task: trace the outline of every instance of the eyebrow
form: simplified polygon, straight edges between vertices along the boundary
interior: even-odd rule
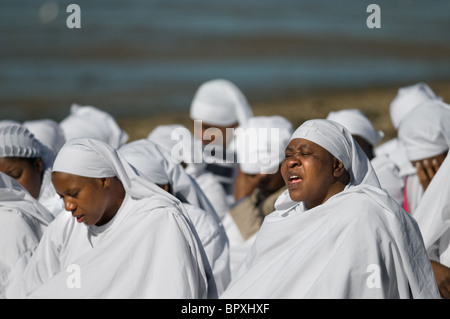
[[[299,147],[293,148],[288,146],[285,150],[288,151],[302,151],[302,150],[310,148],[311,147],[307,144],[302,144],[298,146]]]

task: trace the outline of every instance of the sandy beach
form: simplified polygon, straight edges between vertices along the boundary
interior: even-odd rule
[[[377,130],[382,130],[385,135],[381,143],[395,136],[396,134],[389,116],[389,105],[398,92],[399,86],[380,87],[357,89],[326,89],[306,92],[295,97],[291,97],[275,101],[271,101],[254,103],[250,100],[249,101],[256,116],[269,115],[280,115],[289,119],[295,128],[306,120],[314,118],[325,118],[330,111],[348,108],[359,108],[370,119]],[[188,111],[184,112],[172,112],[168,114],[163,113],[147,117],[126,117],[116,118],[117,121],[130,136],[130,141],[146,137],[150,131],[158,125],[180,123],[191,129],[192,126]],[[440,96],[446,101],[450,101],[450,82],[427,82],[428,85]],[[405,84],[408,85],[415,83]]]

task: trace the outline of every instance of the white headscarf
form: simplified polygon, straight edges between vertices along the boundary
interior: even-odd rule
[[[317,144],[325,149],[340,161],[350,176],[350,180],[347,187],[365,184],[380,188],[379,181],[373,168],[364,152],[353,138],[349,131],[340,124],[329,120],[319,119],[305,121],[293,134],[290,140],[301,138],[308,140]],[[276,200],[275,207],[278,210],[284,210],[289,209],[298,204],[290,199],[288,189]]]
[[[54,218],[48,210],[34,198],[16,181],[5,174],[0,172],[0,207],[7,207],[13,209],[18,209],[25,214],[28,215],[36,220],[44,226],[47,226]]]
[[[419,160],[435,156],[446,152],[450,146],[450,106],[441,101],[435,100],[426,102],[412,110],[400,124],[398,132],[398,137],[406,152],[407,157],[411,161]]]
[[[390,114],[391,120],[395,128],[398,129],[400,123],[405,117],[408,113],[421,104],[427,101],[434,100],[443,100],[439,97],[438,97],[428,85],[420,81],[419,83],[401,88],[398,91],[397,95],[393,100],[390,105]]]
[[[221,79],[217,79],[203,83],[198,89],[191,104],[190,115],[193,120],[201,120],[212,125],[223,126],[229,126],[235,124],[237,121],[241,126],[253,115],[252,111],[244,95],[234,84],[227,80]]]
[[[126,160],[151,181],[161,185],[169,184],[171,187],[172,194],[182,202],[186,202],[192,205],[200,208],[212,214],[218,220],[217,214],[209,201],[193,178],[186,173],[181,165],[173,160],[170,154],[163,149],[158,145],[146,139],[142,139],[123,145],[118,151],[124,156]]]
[[[40,120],[27,121],[22,124],[43,144],[53,151],[55,156],[61,148],[65,144],[65,139],[64,132],[56,121],[49,119],[44,119]]]
[[[128,195],[135,199],[149,197],[158,194],[178,205],[179,200],[169,194],[156,185],[140,175],[126,160],[117,150],[104,142],[98,140],[86,138],[68,140],[58,154],[53,165],[53,172],[63,172],[75,175],[93,178],[116,177],[121,181]]]
[[[171,125],[161,125],[152,130],[147,137],[148,140],[158,145],[170,153],[173,159],[174,160],[179,163],[183,162],[187,164],[191,164],[195,162],[196,159],[202,159],[202,150],[201,143],[197,143],[189,130],[184,126],[180,124],[173,124]],[[200,162],[202,161],[198,160],[196,161]]]
[[[71,107],[70,114],[59,123],[67,140],[77,138],[93,138],[104,141],[115,148],[127,142],[129,137],[127,133],[123,131],[113,117],[106,112],[92,106],[81,106],[74,103]]]
[[[0,157],[11,157],[34,158],[42,158],[45,167],[49,167],[53,163],[54,157],[54,152],[44,145],[23,125],[14,123],[6,125],[0,127]]]
[[[284,158],[285,149],[288,144],[293,131],[292,125],[286,118],[279,116],[259,116],[250,118],[247,123],[243,125],[241,129],[236,130],[236,139],[237,159],[241,169],[244,173],[251,174],[256,174],[263,173],[271,174],[276,172]]]
[[[345,109],[338,111],[333,111],[328,114],[327,119],[334,121],[342,125],[349,130],[351,134],[359,136],[363,138],[374,147],[384,137],[384,133],[381,130],[377,131],[367,117],[358,109]]]

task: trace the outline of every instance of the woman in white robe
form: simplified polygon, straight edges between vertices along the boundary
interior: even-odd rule
[[[245,96],[237,86],[228,80],[222,79],[215,79],[206,82],[201,85],[196,92],[191,104],[190,111],[190,116],[194,123],[194,138],[202,142],[204,148],[203,153],[204,162],[207,163],[206,169],[214,174],[223,186],[227,195],[228,203],[234,204],[233,189],[234,179],[237,172],[237,168],[233,143],[233,131],[236,127],[244,125],[247,120],[253,116],[252,110]]]
[[[18,282],[28,262],[36,248],[45,230],[53,218],[49,211],[44,207],[34,198],[18,183],[7,175],[0,173],[0,299],[5,298],[9,298],[15,295],[14,288],[14,284]]]
[[[289,189],[276,200],[276,211],[266,217],[249,254],[221,298],[439,298],[439,294],[428,257],[426,253],[420,232],[414,220],[379,187],[378,181],[368,159],[346,129],[337,123],[325,120],[310,120],[301,125],[294,133],[286,150],[286,158],[282,165],[282,171]]]
[[[432,179],[414,213],[414,217],[417,221],[424,240],[425,247],[430,258],[440,292],[442,297],[450,299],[450,195],[450,157],[447,156],[436,174]]]
[[[441,164],[447,155],[450,145],[450,105],[438,100],[434,100],[422,104],[409,113],[400,124],[398,133],[398,137],[408,159],[415,169],[412,173],[406,176],[404,195],[405,193],[404,208],[413,215],[428,185]]]
[[[405,177],[414,173],[414,169],[407,157],[405,151],[399,141],[398,137],[396,137],[380,145],[375,148],[375,158],[370,161],[376,172],[381,185],[402,207],[404,203],[404,195]],[[441,100],[426,83],[420,82],[413,85],[400,88],[395,97],[391,102],[389,110],[392,123],[395,129],[398,130],[400,124],[408,114],[417,107],[425,102],[435,100]]]
[[[183,167],[172,159],[170,154],[156,144],[146,139],[140,139],[124,145],[118,150],[131,165],[150,180],[170,193],[180,200],[188,213],[188,217],[192,222],[197,232],[202,243],[211,266],[214,276],[219,296],[229,283],[231,279],[229,261],[229,246],[227,236],[224,228],[217,214],[211,204],[197,184],[189,175],[185,173]]]
[[[59,195],[63,197],[66,210],[72,213],[73,218],[67,213],[60,214],[48,228],[25,271],[21,296],[32,298],[198,298],[217,297],[216,287],[205,252],[191,223],[185,216],[184,208],[177,199],[143,177],[114,149],[102,141],[91,139],[74,139],[67,142],[59,152],[53,168],[52,179]]]
[[[22,124],[12,124],[4,125],[0,127],[0,171],[8,175],[17,181],[35,198],[55,216],[64,210],[63,203],[57,195],[51,181],[51,170],[56,153],[42,143]]]

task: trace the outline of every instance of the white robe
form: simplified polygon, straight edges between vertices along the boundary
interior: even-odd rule
[[[413,298],[439,298],[439,294],[419,230],[414,220],[397,205],[382,191],[374,187],[364,188],[355,186],[339,193],[323,204],[304,212],[299,204],[289,211],[277,211],[267,216],[263,224],[247,258],[221,298]]]
[[[405,151],[399,142],[398,138],[394,138],[381,145],[375,149],[376,156],[370,161],[376,173],[381,186],[399,205],[403,206],[405,181],[407,176],[415,174],[415,169],[407,158]]]
[[[419,204],[414,213],[414,217],[417,221],[423,236],[426,249],[430,258],[450,268],[450,200],[449,196],[450,190],[450,182],[449,178],[450,172],[450,158],[448,155],[433,178],[426,190]]]
[[[49,227],[28,266],[24,278],[24,295],[30,298],[200,298],[215,297],[215,290],[208,286],[210,274],[206,274],[204,262],[204,251],[198,244],[198,239],[190,224],[181,212],[163,198],[158,198],[135,200],[127,196],[118,213],[108,224],[99,227],[80,224],[68,213],[60,214]],[[75,275],[79,275],[78,282]]]
[[[49,223],[53,220],[53,216],[18,184],[12,179],[0,172],[0,277],[0,298],[10,298],[16,293],[14,283],[18,281],[37,246],[43,234]]]

